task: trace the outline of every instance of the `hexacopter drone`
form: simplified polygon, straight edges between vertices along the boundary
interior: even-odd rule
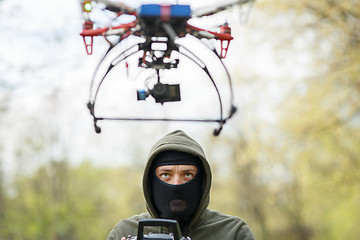
[[[232,39],[230,26],[226,23],[222,24],[219,32],[210,31],[192,25],[187,22],[194,17],[199,18],[215,14],[235,5],[245,6],[245,4],[251,5],[253,0],[240,0],[226,3],[209,10],[201,10],[193,13],[189,5],[179,5],[143,4],[137,9],[132,8],[121,2],[115,2],[107,0],[83,0],[82,7],[84,19],[83,30],[80,34],[83,38],[87,54],[93,54],[93,37],[100,36],[104,37],[110,46],[101,60],[93,76],[90,89],[90,98],[87,106],[93,118],[96,133],[100,133],[101,129],[96,122],[103,120],[127,120],[150,121],[183,121],[206,122],[215,122],[219,124],[218,128],[214,130],[214,135],[219,135],[225,122],[231,118],[236,111],[233,101],[233,93],[230,75],[222,60],[227,55],[229,44]],[[180,90],[180,84],[164,84],[160,78],[160,71],[177,68],[180,61],[179,58],[174,58],[172,53],[176,52],[182,56],[188,59],[204,71],[215,89],[218,97],[219,107],[219,117],[214,119],[187,119],[165,118],[148,118],[108,117],[98,116],[95,108],[98,94],[104,81],[113,68],[133,55],[141,51],[141,56],[138,60],[138,67],[155,71],[158,81],[150,88],[137,91],[137,101],[144,101],[150,96],[154,98],[156,103],[163,104],[167,102],[181,101]],[[196,42],[202,39],[214,39],[220,41],[220,52],[206,45],[208,50],[214,54],[225,71],[228,79],[228,85],[230,92],[230,108],[227,116],[224,116],[222,98],[213,77],[204,61],[192,51],[178,40],[191,35]],[[95,28],[91,16],[94,6],[99,7],[104,11],[115,15],[114,21],[106,27]],[[127,23],[117,24],[115,20],[119,17],[128,15],[136,19]],[[114,49],[121,44],[126,45],[120,53],[112,54]],[[99,73],[99,66],[107,62],[105,71]],[[129,43],[123,44],[133,35],[136,40],[132,39]],[[115,37],[116,40],[110,39]]]

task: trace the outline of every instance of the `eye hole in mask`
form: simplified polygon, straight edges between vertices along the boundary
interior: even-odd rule
[[[160,166],[156,168],[155,173],[158,178],[162,181],[169,184],[174,185],[180,185],[188,182],[195,178],[197,174],[197,167],[193,165],[166,165],[164,166]]]

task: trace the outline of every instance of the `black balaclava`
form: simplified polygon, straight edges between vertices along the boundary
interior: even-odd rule
[[[158,154],[153,161],[150,171],[150,182],[152,197],[155,205],[161,218],[172,219],[177,220],[182,230],[189,222],[197,209],[202,195],[203,169],[199,158],[188,153],[176,151],[165,151]],[[158,178],[155,174],[155,169],[160,166],[164,166],[165,165],[193,165],[197,167],[197,174],[193,179],[186,183],[178,185],[174,185],[166,183]]]

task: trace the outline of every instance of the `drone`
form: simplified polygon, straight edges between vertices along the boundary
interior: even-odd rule
[[[212,31],[197,27],[188,22],[193,18],[200,18],[218,13],[234,6],[250,5],[255,0],[239,0],[217,6],[212,9],[203,9],[193,12],[190,5],[178,4],[142,4],[137,8],[133,8],[121,2],[105,0],[83,0],[81,4],[84,21],[81,34],[88,55],[93,54],[94,37],[102,37],[109,43],[109,47],[96,68],[91,82],[89,98],[87,106],[93,119],[96,133],[102,133],[97,121],[108,120],[156,121],[216,122],[220,126],[213,131],[214,136],[219,135],[224,125],[235,113],[237,109],[233,103],[233,93],[231,77],[222,59],[226,58],[230,42],[233,38],[229,24],[225,22],[219,26],[219,31]],[[98,116],[96,109],[96,102],[101,86],[112,69],[119,64],[139,52],[141,53],[137,63],[137,67],[154,71],[157,77],[157,82],[151,87],[137,91],[137,101],[144,101],[150,96],[158,103],[176,102],[181,101],[180,84],[169,84],[162,82],[160,71],[176,69],[181,59],[172,57],[174,52],[189,60],[201,69],[206,75],[215,89],[219,104],[219,117],[214,119],[199,119],[153,118],[147,117],[139,118]],[[187,36],[191,36],[194,41],[215,40],[220,42],[219,51],[203,43],[206,47],[216,58],[226,73],[230,95],[230,109],[225,117],[222,98],[215,80],[208,67],[197,54],[179,41],[177,41]],[[92,16],[95,6],[100,7],[102,11],[107,12],[115,16],[111,24],[104,26],[95,26]],[[126,16],[133,20],[126,23],[117,23],[116,19]],[[99,69],[101,65],[107,65],[102,73]],[[120,53],[114,51],[122,45]]]

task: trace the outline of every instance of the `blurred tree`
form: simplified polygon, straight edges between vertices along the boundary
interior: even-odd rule
[[[0,229],[3,228],[4,228],[3,223],[5,219],[5,211],[7,207],[5,190],[4,177],[3,173],[2,160],[1,154],[0,155]],[[2,149],[2,146],[0,143],[0,154]],[[2,237],[0,232],[0,238]]]
[[[2,224],[4,222],[5,216],[5,211],[7,207],[6,194],[6,189],[4,169],[4,152],[6,141],[6,136],[4,132],[4,128],[6,124],[3,124],[6,122],[4,118],[5,115],[8,110],[9,101],[11,96],[11,90],[3,81],[0,74],[0,229],[3,227]],[[2,237],[0,232],[0,238]]]
[[[92,166],[88,161],[77,167],[71,167],[66,160],[61,161],[54,161],[38,169],[30,176],[18,175],[11,195],[7,194],[8,204],[0,233],[1,239],[52,239],[56,240],[67,239],[98,239],[105,238],[117,221],[144,210],[143,202],[135,182],[140,182],[139,174],[135,174],[131,168],[100,168]]]
[[[313,239],[354,239],[360,234],[353,219],[359,219],[360,215],[354,204],[359,200],[359,193],[353,190],[359,188],[359,161],[360,149],[358,145],[360,141],[360,63],[360,2],[351,0],[343,1],[328,0],[324,1],[303,1],[299,2],[275,1],[268,3],[264,3],[264,8],[278,18],[289,16],[287,26],[292,26],[291,30],[283,29],[283,32],[291,32],[286,39],[289,45],[298,43],[299,39],[303,40],[302,45],[311,55],[311,61],[313,65],[309,70],[308,79],[295,85],[282,105],[279,126],[283,134],[283,150],[289,156],[286,160],[289,164],[291,173],[294,178],[303,208],[303,220],[312,227]]]
[[[274,47],[283,71],[288,74],[281,85],[289,88],[289,93],[281,96],[282,101],[278,106],[278,120],[270,123],[242,114],[242,122],[237,122],[231,133],[219,137],[224,141],[210,144],[210,158],[221,159],[222,163],[217,164],[218,178],[215,178],[213,198],[220,210],[245,218],[253,229],[258,239],[356,239],[359,233],[355,225],[360,216],[356,206],[360,201],[359,185],[360,125],[360,53],[360,3],[356,1],[337,1],[331,0],[294,2],[275,0],[275,1],[258,1],[256,8],[262,11],[263,23],[256,28],[264,28],[264,21],[274,34],[266,34],[266,43]],[[307,66],[307,71],[300,78],[286,68],[288,62],[295,62],[298,56],[302,61],[298,63]],[[222,175],[221,166],[225,163],[232,168]],[[221,149],[222,155],[215,153]],[[251,110],[260,106],[251,106]]]
[[[5,204],[0,206],[4,216],[0,223],[0,239],[6,239],[94,239],[105,238],[117,221],[144,210],[144,205],[141,196],[141,188],[137,185],[141,182],[140,174],[132,168],[120,168],[110,169],[94,167],[86,161],[78,167],[72,166],[68,155],[71,142],[67,142],[62,134],[63,122],[57,118],[60,114],[56,104],[57,92],[55,91],[47,100],[45,105],[38,108],[44,108],[48,115],[44,116],[30,116],[23,114],[22,119],[25,124],[20,126],[25,130],[17,134],[16,157],[17,171],[14,178],[14,182],[4,189],[4,200],[7,204],[5,210]]]
[[[218,159],[222,162],[215,165],[213,199],[211,206],[224,212],[232,215],[236,215],[244,219],[253,230],[258,239],[310,239],[311,229],[307,224],[303,216],[304,210],[304,205],[303,196],[299,190],[298,178],[292,177],[288,166],[286,166],[287,155],[282,152],[282,147],[276,134],[272,133],[269,134],[269,126],[258,125],[252,128],[253,122],[249,125],[243,126],[248,131],[232,131],[232,135],[224,137],[220,143],[216,139],[209,155],[209,159]],[[222,153],[227,152],[220,160],[217,153],[220,148]],[[221,170],[219,164],[228,167],[227,171]]]

